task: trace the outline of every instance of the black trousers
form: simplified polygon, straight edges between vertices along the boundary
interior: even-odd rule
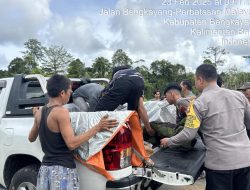
[[[124,76],[115,80],[113,83],[111,83],[106,92],[99,100],[96,106],[95,111],[113,111],[120,105],[125,104],[123,103],[128,103],[128,110],[137,110],[138,108],[139,100],[141,96],[142,98],[144,91],[144,82],[142,78],[138,77],[128,77]]]
[[[205,170],[206,172],[206,190],[250,190],[250,167],[246,167],[246,168],[237,169],[233,170],[222,170],[224,171],[216,170],[211,170],[206,168]]]

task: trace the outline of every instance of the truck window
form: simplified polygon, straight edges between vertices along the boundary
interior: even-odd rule
[[[32,81],[28,82],[26,93],[25,95],[26,99],[30,99],[43,97],[45,96],[39,82],[37,81]]]
[[[0,95],[2,91],[2,89],[6,87],[6,81],[4,80],[0,80]]]

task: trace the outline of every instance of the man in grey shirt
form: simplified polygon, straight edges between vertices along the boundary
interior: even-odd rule
[[[202,94],[190,104],[184,129],[178,134],[170,138],[165,138],[161,140],[161,146],[166,147],[172,147],[180,145],[183,142],[193,139],[199,130],[202,134],[202,138],[207,150],[205,159],[206,181],[206,190],[250,190],[250,143],[246,129],[250,127],[250,104],[244,95],[239,92],[218,87],[216,83],[217,77],[216,67],[208,64],[203,64],[198,67],[195,74],[195,83],[196,87]]]
[[[95,108],[98,102],[99,96],[100,98],[101,93],[104,88],[102,85],[95,83],[89,83],[80,87],[74,91],[72,95],[73,99],[73,102],[77,105],[81,112],[82,111],[94,111]]]

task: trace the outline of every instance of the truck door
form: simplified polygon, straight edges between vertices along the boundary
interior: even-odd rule
[[[5,142],[5,138],[6,138],[4,134],[5,134],[4,129],[2,125],[2,117],[4,116],[5,112],[5,105],[4,105],[6,101],[6,97],[4,96],[5,94],[7,83],[7,81],[2,79],[0,81],[0,138],[1,136],[0,141],[0,150],[3,150],[4,142]],[[0,157],[0,163],[3,163],[3,155],[1,152]],[[0,172],[2,172],[4,168],[3,169],[3,164],[0,164]],[[3,178],[4,177],[0,178],[0,184],[4,184],[4,182]]]

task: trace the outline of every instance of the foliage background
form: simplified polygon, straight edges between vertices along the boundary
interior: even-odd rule
[[[29,39],[24,44],[25,51],[22,52],[23,57],[15,57],[9,64],[7,70],[0,70],[0,78],[12,76],[16,74],[41,74],[45,76],[50,76],[56,73],[67,75],[69,77],[74,77],[79,78],[83,77],[96,78],[111,78],[112,68],[121,65],[129,65],[136,69],[143,75],[145,83],[145,95],[146,99],[152,99],[154,90],[159,90],[163,92],[166,85],[170,82],[176,82],[180,83],[183,79],[189,79],[194,84],[194,73],[186,70],[185,65],[178,63],[173,63],[168,60],[156,60],[148,64],[143,59],[133,60],[121,49],[116,50],[113,55],[112,60],[109,60],[104,57],[98,57],[95,59],[90,67],[86,67],[84,62],[82,62],[79,58],[75,58],[62,46],[55,45],[48,47],[43,46],[37,39]],[[245,82],[250,81],[250,73],[241,71],[234,65],[226,70],[219,72],[223,80],[224,87],[231,89],[236,89],[241,86]],[[223,65],[225,62],[224,55],[230,53],[220,47],[208,47],[204,52],[204,58],[203,63],[213,64],[216,67]],[[149,68],[145,65],[150,65]],[[194,90],[196,94],[198,92]]]

